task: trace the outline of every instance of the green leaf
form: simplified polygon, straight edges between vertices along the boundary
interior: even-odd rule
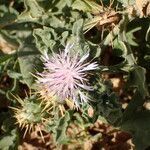
[[[129,44],[133,46],[138,46],[138,43],[136,41],[136,36],[135,38],[134,33],[142,29],[140,28],[142,27],[137,27],[127,32],[126,34],[128,41]]]
[[[73,35],[79,37],[77,38],[82,38],[82,40],[84,36],[83,35],[83,19],[80,19],[74,23],[72,30]]]
[[[32,21],[30,22],[35,22],[40,21],[40,19],[44,13],[44,9],[43,8],[39,6],[38,2],[35,0],[30,1],[32,0],[24,0],[25,10],[22,14],[18,16],[18,21],[28,22]]]
[[[8,7],[4,5],[0,5],[0,28],[2,28],[15,22],[16,18],[17,20],[18,12],[16,10],[11,7],[8,8]]]
[[[134,66],[133,69],[131,69],[129,76],[129,78],[128,83],[133,87],[137,87],[139,92],[144,96],[147,96],[148,92],[145,86],[146,86],[145,83],[145,76],[146,70],[142,67],[138,66]]]
[[[117,24],[113,29],[106,37],[101,43],[101,46],[105,47],[106,46],[110,44],[113,40],[116,36],[117,38],[117,34],[118,36],[120,29],[119,31],[119,27]]]
[[[55,7],[59,8],[58,9],[58,11],[62,12],[65,7],[68,6],[70,7],[72,3],[72,0],[58,0],[60,1],[56,0],[57,1]]]
[[[70,32],[66,31],[62,33],[62,37],[61,44],[65,47],[68,36],[69,38],[69,33]]]
[[[15,55],[9,54],[11,55],[7,54],[2,54],[0,57],[0,64],[6,61],[14,56]]]
[[[44,29],[35,29],[33,33],[34,36],[36,40],[36,45],[38,49],[41,53],[45,53],[44,52],[49,50],[54,51],[55,51],[56,47],[57,49],[57,44],[56,46],[57,42],[56,41],[58,37],[57,38],[57,34],[54,30],[54,29],[46,27],[42,28]]]
[[[75,113],[74,115],[76,119],[75,120],[76,123],[80,125],[84,125],[84,123],[85,123],[83,118],[82,117],[79,113]]]
[[[129,132],[132,133],[133,138],[133,142],[135,145],[135,149],[138,150],[144,150],[150,146],[150,141],[149,143],[150,135],[150,127],[149,129],[150,121],[150,111],[141,111],[137,112],[139,111],[132,113],[132,117],[128,118],[128,120],[127,120],[121,125],[121,129]]]
[[[150,62],[150,55],[145,55],[144,58],[149,64]]]
[[[145,97],[148,96],[148,92],[145,86],[145,69],[141,67],[137,66],[135,66],[131,71],[129,77],[129,79],[126,86],[129,87],[136,87],[137,89],[131,101],[128,105],[128,106],[123,114],[123,122],[127,122],[125,121],[133,117],[136,112],[137,110],[138,112],[138,109],[142,107],[145,100]]]
[[[122,120],[122,124],[124,124],[127,120],[132,119],[132,118],[134,115],[138,110],[138,109],[142,109],[141,108],[144,103],[144,99],[143,95],[141,95],[137,90],[132,98],[131,102],[129,103],[123,114]]]
[[[34,78],[32,74],[34,74],[37,69],[38,71],[41,67],[41,64],[39,52],[38,51],[34,45],[35,44],[28,43],[23,45],[19,48],[18,57],[20,68],[20,69],[23,79],[24,82],[30,87],[32,86],[34,82]]]
[[[113,46],[114,50],[113,50],[115,54],[115,55],[119,56],[123,56],[124,54],[124,58],[127,54],[127,52],[126,48],[123,47],[125,46],[124,43],[117,38],[115,38],[113,42]]]
[[[100,115],[104,116],[109,123],[114,125],[117,126],[120,124],[122,116],[122,110],[121,105],[118,101],[118,98],[115,93],[109,93],[111,94],[105,92],[103,95],[102,93],[100,99],[99,97],[99,102],[97,104],[97,111],[99,111],[99,115]]]
[[[99,5],[93,1],[89,0],[75,0],[72,5],[73,10],[74,9],[81,10],[85,12],[89,11],[90,12],[94,13],[98,13],[102,10],[102,6]]]
[[[9,77],[16,79],[21,79],[22,75],[22,74],[11,70],[7,70],[7,73]]]
[[[92,44],[91,46],[87,41],[86,43],[83,33],[83,19],[80,19],[76,21],[73,25],[72,31],[72,35],[68,41],[68,43],[73,44],[73,48],[71,50],[72,53],[75,54],[77,53],[82,56],[90,52],[90,45],[92,48]]]
[[[17,131],[15,128],[14,130],[12,130],[10,135],[8,134],[7,134],[0,138],[0,148],[1,150],[5,150],[16,149],[18,145],[16,144],[18,144],[18,140]]]
[[[68,111],[68,113],[66,110],[65,116],[64,116],[61,118],[60,119],[58,122],[56,129],[55,140],[59,143],[66,143],[68,140],[66,135],[66,131],[70,121],[71,121],[72,111]]]
[[[90,52],[91,57],[94,58],[99,58],[99,57],[101,54],[102,50],[100,46],[98,45],[100,44],[95,44],[88,41],[87,43],[89,44]]]

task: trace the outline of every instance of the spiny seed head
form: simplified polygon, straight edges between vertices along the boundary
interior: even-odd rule
[[[16,108],[17,107],[10,107],[10,108],[15,111],[13,112],[15,113],[14,118],[16,118],[17,122],[18,125],[19,123],[19,127],[24,128],[26,128],[24,135],[25,137],[25,135],[28,130],[30,131],[34,129],[34,127],[38,125],[39,124],[43,123],[45,114],[45,112],[43,112],[43,110],[42,106],[38,103],[36,103],[27,99],[23,100],[19,97],[15,97],[18,102],[19,102],[21,106]]]
[[[72,100],[74,104],[78,107],[83,103],[88,101],[89,97],[85,94],[85,91],[92,91],[93,87],[88,84],[88,80],[87,76],[89,71],[94,70],[98,68],[98,66],[96,62],[92,63],[90,62],[86,62],[87,57],[88,58],[89,54],[87,54],[81,57],[80,58],[79,53],[77,53],[73,56],[72,54],[71,56],[70,50],[73,46],[74,45],[67,44],[66,48],[65,48],[64,52],[60,52],[59,54],[53,53],[51,57],[49,57],[46,53],[43,58],[45,67],[43,72],[42,73],[38,73],[37,82],[39,86],[39,90],[43,89],[41,94],[42,97],[47,97],[47,95],[56,96],[58,101],[63,102],[67,99]]]

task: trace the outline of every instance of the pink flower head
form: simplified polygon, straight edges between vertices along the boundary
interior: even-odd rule
[[[84,61],[88,58],[89,54],[84,55],[80,58],[78,53],[73,56],[71,54],[69,50],[74,46],[72,45],[67,44],[65,51],[58,54],[55,53],[49,58],[47,54],[43,57],[44,61],[45,71],[41,73],[38,73],[38,78],[37,82],[42,86],[48,88],[45,90],[55,95],[60,98],[59,99],[63,101],[63,100],[68,99],[73,100],[74,103],[77,107],[84,102],[88,102],[89,98],[85,93],[85,91],[92,91],[93,87],[88,85],[88,78],[87,80],[88,71],[94,70],[98,68],[98,66],[96,62],[93,63]]]

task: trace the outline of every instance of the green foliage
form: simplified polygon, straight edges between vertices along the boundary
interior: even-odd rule
[[[9,7],[9,8],[4,5],[1,5],[0,10],[0,15],[1,13],[0,18],[0,28],[10,24],[14,22],[17,18],[18,12],[14,9],[11,7]]]
[[[102,6],[99,5],[93,1],[87,0],[75,0],[72,5],[73,10],[74,9],[81,10],[87,12],[91,12],[98,13],[102,10]]]
[[[44,29],[35,29],[34,32],[34,36],[36,40],[37,47],[40,52],[43,53],[46,51],[50,50],[52,51],[56,49],[57,51],[58,47],[57,44],[59,43],[55,42],[59,40],[57,39],[59,39],[57,34],[54,29],[46,27],[42,28]]]
[[[17,130],[15,129],[13,130],[12,130],[10,134],[7,134],[1,137],[0,140],[0,149],[5,150],[16,149],[17,147],[18,142],[17,144],[18,141]]]
[[[65,116],[59,117],[58,113],[59,115],[59,109],[57,109],[53,112],[51,112],[51,116],[52,114],[54,118],[49,118],[49,121],[47,125],[46,126],[46,130],[53,133],[54,138],[55,142],[63,144],[66,144],[68,141],[69,140],[67,136],[67,128],[72,119],[73,112],[72,110],[68,110],[64,115]]]
[[[71,120],[71,116],[70,116],[72,112],[68,112],[70,111],[66,112],[65,116],[61,117],[58,121],[56,127],[55,140],[59,143],[67,143],[68,139],[67,140],[66,132],[68,125]]]
[[[124,120],[123,124],[121,126],[122,129],[131,133],[132,133],[133,137],[133,141],[135,144],[137,150],[146,149],[148,146],[149,148],[149,141],[148,139],[150,138],[150,134],[149,123],[150,122],[149,118],[150,112],[148,111],[142,110],[141,111],[139,107],[139,110],[134,110],[134,107],[133,109],[134,111],[131,110],[130,113],[128,109],[128,116],[126,116],[126,119],[128,120]],[[141,101],[141,97],[139,97],[139,95],[133,100],[140,101]]]
[[[29,43],[25,43],[24,45],[20,45],[20,47],[18,53],[18,60],[20,67],[20,71],[22,75],[23,79],[23,82],[27,84],[30,88],[32,86],[34,78],[32,74],[33,73],[41,67],[39,67],[40,65],[40,58],[39,53],[37,49],[34,45],[35,44]]]

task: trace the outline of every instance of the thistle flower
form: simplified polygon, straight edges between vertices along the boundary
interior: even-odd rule
[[[77,53],[73,56],[70,51],[73,46],[74,45],[67,44],[66,48],[65,48],[64,52],[60,52],[59,54],[53,53],[51,57],[49,57],[46,53],[44,57],[43,56],[45,69],[42,73],[38,73],[37,82],[39,86],[42,91],[41,96],[44,97],[44,94],[43,89],[45,89],[45,93],[45,97],[47,97],[46,95],[51,95],[57,97],[57,99],[61,102],[65,101],[67,99],[72,100],[74,104],[78,107],[85,102],[89,101],[90,99],[85,93],[85,91],[92,91],[93,87],[88,84],[88,80],[87,76],[89,71],[94,70],[98,68],[98,66],[96,62],[90,63],[92,62],[86,62],[87,57],[88,58],[89,54],[84,55],[80,59],[79,53]]]

